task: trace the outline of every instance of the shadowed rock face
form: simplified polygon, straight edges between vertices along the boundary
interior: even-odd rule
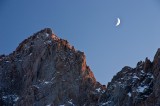
[[[104,94],[103,93],[100,100],[100,104],[103,106],[160,106],[160,76],[159,72],[160,70],[160,50],[159,48],[154,58],[153,62],[152,62],[147,58],[143,63],[142,61],[138,62],[136,68],[124,67],[121,71],[117,73],[117,75],[113,77],[112,81],[108,84],[107,89]]]
[[[86,61],[84,53],[76,50],[65,40],[59,38],[54,34],[53,34],[51,29],[47,28],[36,33],[32,36],[22,42],[17,48],[14,52],[9,55],[0,55],[0,106],[40,106],[60,106],[58,105],[67,106],[160,106],[160,73],[159,75],[160,67],[160,48],[157,52],[152,63],[147,57],[145,61],[138,62],[136,68],[133,68],[126,66],[119,72],[113,77],[112,81],[108,83],[107,88],[103,85],[97,82],[90,68],[86,65]]]
[[[90,68],[86,65],[86,61],[84,53],[76,50],[66,40],[62,40],[52,33],[51,29],[47,28],[35,34],[22,42],[17,48],[14,52],[7,56],[3,55],[0,56],[0,105],[12,106],[13,104],[19,106],[29,106],[33,105],[38,106],[53,105],[55,106],[60,105],[71,106],[75,105],[79,106],[86,105],[97,105],[99,99],[101,94],[103,93],[106,88],[97,82]]]

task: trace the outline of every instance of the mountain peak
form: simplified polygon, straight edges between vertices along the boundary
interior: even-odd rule
[[[52,33],[51,29],[45,28],[26,39],[21,43],[13,53],[8,56],[1,56],[2,58],[0,62],[0,78],[1,79],[0,86],[0,103],[4,105],[26,105],[26,106],[35,104],[36,105],[49,105],[47,104],[56,105],[72,105],[76,104],[78,105],[82,105],[86,104],[91,105],[91,104],[95,105],[97,104],[101,94],[103,93],[106,87],[97,82],[92,72],[89,67],[86,63],[86,59],[84,53],[80,51],[74,49],[74,47],[69,44],[68,41],[57,37],[56,35]]]
[[[68,41],[57,37],[50,28],[46,28],[34,34],[20,43],[14,52],[9,55],[0,55],[0,105],[11,106],[13,105],[18,106],[28,106],[32,105],[39,106],[43,106],[47,105],[52,106],[103,106],[159,106],[160,104],[160,82],[159,84],[160,76],[159,72],[160,68],[160,49],[158,49],[153,61],[153,62],[146,58],[145,61],[139,61],[134,69],[126,65],[120,72],[118,72],[108,84],[107,87],[97,82],[91,69],[87,66],[86,59],[84,52],[79,51],[74,49],[74,47],[69,44]]]

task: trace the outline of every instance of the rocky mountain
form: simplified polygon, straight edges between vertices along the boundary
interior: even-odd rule
[[[57,105],[66,106],[72,106],[76,105],[78,106],[87,105],[85,106],[92,105],[97,105],[100,95],[105,91],[106,87],[97,82],[90,68],[86,65],[86,61],[84,53],[74,49],[74,47],[70,45],[67,41],[59,38],[54,34],[53,34],[51,29],[47,28],[36,33],[32,36],[22,42],[17,48],[14,52],[6,56],[1,54],[0,59],[0,105],[5,106],[13,106],[11,105],[20,106],[47,106],[45,105],[52,106],[59,106]]]
[[[86,59],[84,53],[80,51],[76,50],[65,40],[59,38],[54,34],[50,28],[45,28],[26,39],[21,43],[19,45],[14,52],[8,55],[0,55],[0,106],[160,106],[160,77],[159,73],[160,67],[160,48],[157,52],[152,63],[147,57],[144,62],[142,61],[138,62],[136,68],[133,68],[126,66],[119,72],[113,77],[112,81],[108,83],[107,87],[97,82],[92,72],[89,67],[86,63]]]
[[[100,101],[101,105],[106,106],[160,106],[160,63],[160,50],[159,48],[154,58],[153,62],[151,62],[147,57],[144,62],[142,61],[138,62],[136,68],[132,68],[127,66],[125,67],[113,77],[112,81],[109,83],[108,84],[107,88],[104,94],[102,94]]]

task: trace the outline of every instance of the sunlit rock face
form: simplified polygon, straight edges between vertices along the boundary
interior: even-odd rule
[[[9,106],[15,105],[16,106],[43,106],[47,105],[54,106],[62,105],[69,106],[98,105],[98,101],[101,95],[105,91],[106,87],[97,82],[90,68],[86,64],[86,59],[84,53],[80,51],[74,49],[74,47],[70,45],[67,41],[59,38],[54,34],[53,34],[51,29],[47,28],[36,33],[23,41],[17,48],[14,52],[7,56],[3,55],[0,56],[0,105]]]
[[[133,68],[126,66],[119,72],[114,76],[112,80],[108,83],[107,87],[97,82],[92,72],[89,67],[86,63],[86,59],[84,53],[80,51],[74,49],[67,41],[57,37],[50,28],[45,28],[26,39],[21,43],[19,45],[14,52],[8,55],[0,55],[0,106],[160,106],[160,48],[157,52],[152,63],[147,57],[144,61],[137,62],[137,67]]]

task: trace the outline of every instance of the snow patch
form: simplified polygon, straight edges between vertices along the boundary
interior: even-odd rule
[[[13,102],[14,100],[14,102],[18,101],[19,97],[17,96],[18,97],[14,98]]]
[[[46,37],[50,36],[48,35],[50,34],[46,33]]]
[[[73,102],[72,104],[72,99],[68,101],[68,103],[74,106]]]
[[[52,81],[56,78],[54,77],[50,80]]]
[[[147,88],[149,87],[145,85],[146,86],[141,87],[143,86],[139,86],[137,89],[137,92],[142,92]]]
[[[101,92],[99,91],[102,89],[98,88],[96,90],[97,92]]]
[[[51,83],[48,81],[43,82],[46,84],[47,84]]]
[[[139,76],[138,78],[135,74],[132,78],[137,79],[139,79]]]
[[[16,95],[4,95],[6,96],[2,96],[2,98],[4,101],[7,100],[11,100],[15,102],[18,101],[19,97]]]
[[[44,44],[51,44],[52,41],[50,40],[46,41],[45,40]]]
[[[130,98],[131,97],[131,93],[130,92],[127,94]]]
[[[2,99],[7,99],[7,96],[3,96]]]
[[[39,89],[40,88],[36,85],[32,85],[35,87]]]
[[[153,75],[151,73],[147,73],[148,77],[149,76]]]
[[[106,105],[111,103],[111,101],[107,101],[107,102],[101,104],[101,106]]]
[[[9,63],[11,61],[6,61],[4,62]]]
[[[150,78],[154,78],[153,74]]]
[[[31,56],[33,54],[31,53],[28,55]]]
[[[105,93],[105,90],[103,90],[102,93]]]

